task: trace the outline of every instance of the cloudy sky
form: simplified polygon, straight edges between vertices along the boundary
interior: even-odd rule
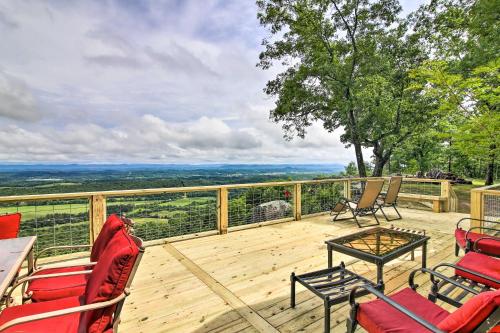
[[[84,1],[0,0],[0,162],[9,162],[188,163],[220,162],[243,163],[349,162],[355,158],[352,149],[345,149],[338,139],[340,133],[327,133],[319,123],[310,129],[305,140],[298,139],[288,142],[283,139],[281,125],[269,122],[269,110],[274,103],[262,91],[265,84],[275,73],[258,69],[255,65],[261,48],[260,43],[266,32],[257,22],[255,1],[249,0]],[[403,5],[406,12],[415,9],[420,1],[407,0]]]

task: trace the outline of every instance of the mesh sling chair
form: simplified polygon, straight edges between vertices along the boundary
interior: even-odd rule
[[[392,176],[386,193],[382,193],[377,201],[377,205],[387,221],[390,221],[402,219],[402,217],[396,207],[396,203],[401,186],[403,177],[401,176]],[[385,212],[384,212],[383,208],[388,208],[386,207],[391,207],[394,209],[398,216],[397,218],[389,219]]]
[[[334,216],[333,221],[337,221],[354,219],[359,227],[363,227],[359,222],[358,217],[372,215],[375,219],[377,223],[368,226],[380,225],[379,220],[375,214],[377,210],[376,205],[376,201],[382,189],[384,183],[384,179],[371,179],[366,181],[366,184],[359,200],[355,201],[344,198],[340,199],[333,207],[331,211],[331,215]],[[352,217],[338,219],[338,216],[347,210],[352,213]]]
[[[21,213],[16,213],[12,214],[0,215],[0,239],[4,239],[17,238],[19,233],[21,220]]]
[[[80,295],[85,288],[89,274],[99,260],[107,245],[114,235],[119,231],[127,228],[126,220],[112,213],[107,219],[93,245],[56,246],[45,249],[38,254],[37,259],[44,253],[51,250],[60,249],[91,248],[90,263],[73,265],[56,266],[44,268],[37,267],[35,271],[31,276],[44,277],[46,278],[28,280],[22,287],[23,301],[39,302],[72,296]]]
[[[26,304],[6,308],[0,314],[0,332],[5,333],[21,332],[40,333],[44,332],[61,333],[79,333],[86,332],[90,333],[117,332],[121,312],[125,299],[130,293],[129,289],[144,251],[141,240],[122,229],[113,237],[99,261],[91,272],[85,289],[82,295],[69,297],[45,302]]]
[[[419,294],[415,291],[418,286],[413,283],[413,279],[416,272],[421,271],[439,275],[439,273],[424,268],[411,272],[410,277],[410,287],[401,290],[389,296],[385,295],[371,286],[367,285],[354,287],[350,294],[349,301],[351,308],[350,315],[347,321],[347,332],[352,333],[358,324],[370,333],[384,333],[403,332],[422,333],[433,332],[437,333],[468,332],[485,333],[492,329],[496,332],[500,328],[498,324],[500,320],[500,290],[485,292],[476,294],[463,305],[451,313]],[[356,295],[362,288],[377,297],[378,299],[359,304],[356,300]]]
[[[455,237],[456,241],[455,248],[455,254],[457,257],[461,248],[466,253],[471,251],[478,252],[492,256],[500,257],[500,237],[498,236],[500,233],[500,222],[496,221],[475,219],[471,218],[463,218],[458,221],[455,232]],[[462,222],[467,221],[480,221],[484,226],[478,227],[472,227],[466,230],[461,227]],[[492,233],[492,234],[481,233],[482,229]],[[489,225],[484,225],[486,223]]]

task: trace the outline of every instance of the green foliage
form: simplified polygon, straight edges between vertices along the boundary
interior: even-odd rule
[[[276,107],[270,111],[273,121],[284,123],[285,136],[290,138],[296,135],[304,137],[308,126],[314,121],[321,121],[327,130],[344,129],[341,139],[347,146],[354,145],[358,169],[361,176],[367,175],[361,147],[372,147],[375,158],[374,175],[380,175],[392,152],[414,133],[425,129],[426,124],[433,121],[432,102],[410,87],[411,79],[408,75],[410,69],[414,68],[427,57],[416,38],[408,30],[408,22],[397,17],[401,9],[398,1],[330,1],[318,0],[308,1],[300,0],[284,2],[279,0],[258,0],[260,23],[270,29],[271,37],[263,42],[265,49],[261,54],[259,66],[266,70],[278,63],[287,68],[267,84],[265,92],[276,98]]]

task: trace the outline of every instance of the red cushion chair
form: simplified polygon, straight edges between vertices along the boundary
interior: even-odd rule
[[[475,219],[471,218],[463,218],[456,224],[455,236],[456,240],[455,253],[458,256],[459,249],[463,249],[466,253],[470,251],[479,252],[493,256],[500,257],[500,238],[491,235],[475,232],[477,231],[481,231],[481,229],[489,232],[498,234],[500,231],[500,222],[496,221]],[[461,227],[461,223],[465,221],[478,221],[482,226],[481,228],[477,227],[472,227],[467,230]]]
[[[429,331],[418,323],[408,319],[405,315],[381,300],[375,300],[359,305],[357,319],[358,323],[370,333],[404,332],[421,333],[428,333]],[[442,321],[449,316],[449,312],[443,309],[409,288],[406,288],[390,296],[390,298],[399,304],[413,311],[419,316],[436,326]]]
[[[480,253],[469,252],[454,265],[473,271],[477,272],[492,278],[500,282],[500,260]],[[485,279],[469,273],[459,269],[455,269],[455,274],[462,277],[482,284],[495,289],[500,289],[500,283],[495,282],[489,279]]]
[[[116,233],[102,254],[100,259],[89,276],[83,295],[64,298],[45,302],[26,304],[7,308],[0,313],[0,332],[10,333],[21,332],[40,333],[44,332],[59,333],[79,333],[83,332],[100,333],[108,331],[118,319],[114,314],[117,304],[124,301],[125,295],[124,290],[129,287],[143,250],[139,239],[130,235],[123,229]],[[14,319],[27,321],[18,325],[7,327],[9,321]],[[45,318],[34,321],[24,317],[30,315],[39,315]],[[56,314],[49,312],[63,309],[65,312]],[[82,312],[92,306],[97,308]]]
[[[0,216],[0,239],[17,238],[19,233],[21,220],[21,213],[16,213],[10,214]]]
[[[487,321],[495,317],[496,321],[500,320],[500,290],[481,293],[468,300],[464,305],[450,314],[439,306],[420,295],[411,288],[404,289],[390,296],[386,296],[369,286],[368,290],[379,298],[375,300],[360,304],[356,304],[351,300],[352,309],[347,331],[352,332],[358,323],[370,333],[385,333],[408,332],[416,333],[433,332],[465,333],[474,332],[486,332],[498,323]],[[480,325],[487,325],[488,329],[483,326],[479,329]],[[493,327],[494,332],[500,327]]]
[[[37,270],[32,276],[38,276],[50,274],[57,275],[52,278],[36,279],[29,282],[25,297],[30,299],[34,302],[39,302],[72,296],[78,296],[83,294],[88,278],[88,274],[84,274],[65,276],[57,276],[63,273],[85,271],[92,270],[92,266],[86,265],[79,265],[75,266],[51,268]],[[121,218],[114,214],[108,217],[93,245],[90,257],[91,262],[97,262],[106,248],[106,246],[117,232],[124,229],[124,224]]]

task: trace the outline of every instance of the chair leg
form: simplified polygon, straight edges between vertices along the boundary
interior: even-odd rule
[[[460,248],[458,244],[459,243],[455,243],[455,256],[458,256],[459,254]]]
[[[290,277],[291,283],[291,300],[290,302],[291,308],[295,308],[295,283],[296,281],[295,274],[293,271]]]
[[[380,225],[380,222],[377,217],[375,213],[376,211],[372,209],[372,213],[377,223],[377,225]]]
[[[390,221],[390,220],[384,211],[382,206],[380,205],[379,204],[379,208],[383,215],[386,220],[386,221]]]
[[[353,307],[351,308],[350,313],[347,319],[346,320],[347,329],[347,333],[354,333],[356,329],[357,325],[357,319],[356,321],[357,311],[357,304]]]
[[[325,299],[324,302],[324,312],[325,310],[324,317],[324,331],[325,333],[329,333],[330,331],[330,307],[328,299]]]
[[[398,218],[394,220],[402,219],[402,217],[398,210],[397,211],[396,204],[393,204],[392,206],[396,212],[398,216]]]

